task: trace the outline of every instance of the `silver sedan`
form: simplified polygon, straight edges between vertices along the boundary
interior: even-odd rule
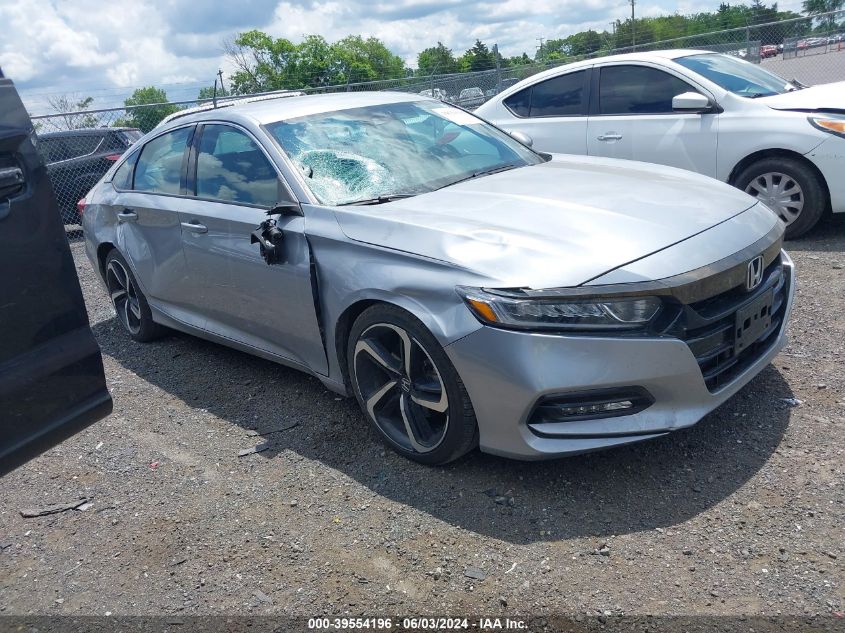
[[[617,160],[536,153],[526,138],[515,139],[461,109],[422,96],[391,93],[346,94],[265,99],[176,115],[140,140],[82,201],[87,254],[105,283],[121,323],[133,340],[148,341],[174,328],[312,373],[334,392],[356,397],[373,428],[396,452],[421,462],[442,465],[474,448],[523,460],[559,456],[652,438],[694,424],[759,373],[783,345],[794,289],[792,261],[781,249],[784,225],[772,211],[745,193],[709,178],[667,167]]]

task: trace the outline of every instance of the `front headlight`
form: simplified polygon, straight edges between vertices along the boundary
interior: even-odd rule
[[[579,298],[568,299],[555,298],[522,298],[501,294],[478,288],[458,287],[457,291],[477,318],[485,324],[507,328],[526,329],[577,330],[630,330],[643,329],[659,313],[662,303],[657,297]]]
[[[841,137],[845,137],[845,118],[819,117],[811,116],[807,119],[813,126],[822,131],[834,134]]]

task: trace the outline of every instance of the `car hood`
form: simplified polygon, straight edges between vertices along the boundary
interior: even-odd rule
[[[343,233],[351,239],[444,261],[481,275],[503,287],[549,288],[578,285],[615,268],[664,249],[723,222],[757,203],[743,192],[710,178],[668,167],[630,161],[556,155],[549,162],[482,177],[411,198],[375,206],[345,206],[334,210]]]
[[[782,94],[759,98],[759,102],[774,109],[781,110],[837,111],[845,113],[845,82],[837,82],[833,83],[823,84]]]

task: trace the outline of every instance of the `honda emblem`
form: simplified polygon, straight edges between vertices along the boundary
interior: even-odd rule
[[[764,260],[762,255],[753,258],[747,265],[746,287],[747,291],[752,291],[762,282],[764,270]]]

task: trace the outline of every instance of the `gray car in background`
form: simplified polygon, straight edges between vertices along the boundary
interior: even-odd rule
[[[84,221],[87,254],[105,283],[120,321],[133,339],[148,342],[171,327],[311,373],[336,393],[355,396],[376,432],[401,455],[429,464],[443,464],[479,445],[483,451],[524,459],[560,456],[652,438],[694,424],[759,373],[784,344],[794,285],[792,263],[781,247],[785,225],[766,206],[742,192],[707,177],[667,167],[607,159],[540,154],[469,113],[433,99],[395,93],[348,93],[269,99],[176,116],[141,139],[88,195]]]

